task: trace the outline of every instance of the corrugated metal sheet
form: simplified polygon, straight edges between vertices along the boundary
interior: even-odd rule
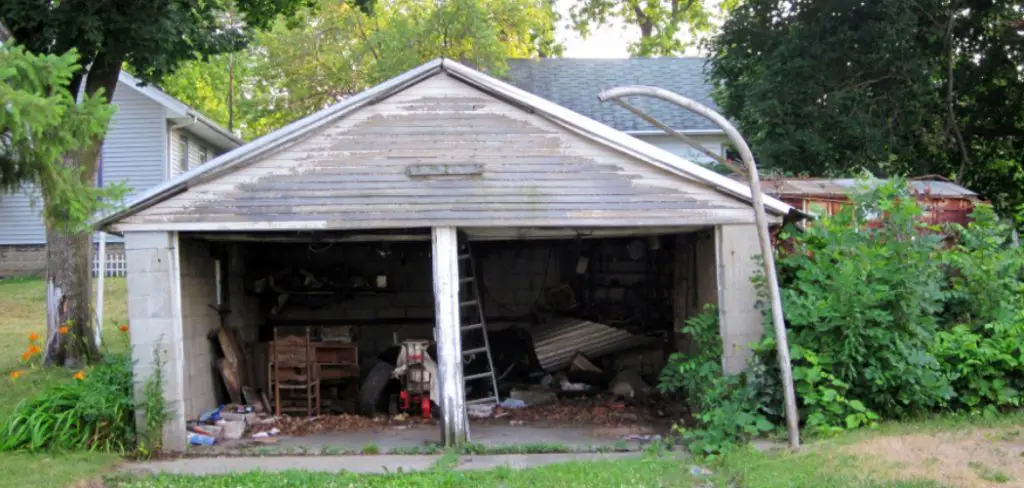
[[[102,151],[102,174],[105,185],[121,181],[132,189],[128,197],[160,183],[164,177],[164,164],[166,120],[163,107],[122,83],[115,92],[113,103],[119,107],[112,119]],[[45,244],[45,228],[41,216],[41,201],[33,206],[33,198],[28,195],[36,192],[30,188],[25,192],[0,195],[0,245],[25,244]]]
[[[174,223],[177,230],[209,230],[252,229],[254,224],[284,228],[356,229],[446,226],[573,226],[706,225],[750,222],[754,218],[747,204],[696,181],[688,181],[595,142],[480,91],[448,75],[440,74],[321,129],[291,146],[189,189],[125,219],[125,225],[166,227]],[[409,175],[410,166],[447,168],[460,166],[479,168],[472,172],[429,176]]]
[[[591,358],[595,358],[646,344],[651,341],[646,337],[633,335],[623,330],[602,324],[580,319],[560,319],[539,328],[532,335],[537,359],[544,370],[552,372],[565,368],[578,351]]]
[[[779,197],[811,196],[824,197],[844,197],[857,190],[859,183],[856,179],[803,179],[793,178],[791,179],[769,179],[762,181],[762,190],[766,193]],[[915,192],[936,197],[978,198],[975,192],[954,183],[940,180],[913,180],[908,182]]]

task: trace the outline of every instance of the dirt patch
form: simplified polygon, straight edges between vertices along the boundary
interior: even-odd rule
[[[884,464],[874,476],[899,480],[928,479],[937,481],[945,485],[968,488],[981,487],[1024,487],[1024,427],[962,432],[939,433],[934,435],[918,434],[899,435],[873,438],[842,448],[845,453],[877,461]]]

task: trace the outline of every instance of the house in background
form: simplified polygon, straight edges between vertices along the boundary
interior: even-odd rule
[[[127,73],[122,73],[113,100],[118,109],[112,119],[100,156],[99,184],[123,183],[130,188],[127,200],[144,191],[241,145],[243,141],[187,105],[168,95],[152,85],[139,86],[139,81]],[[0,193],[0,277],[36,274],[45,270],[45,227],[40,214],[42,203],[33,189],[29,187],[19,193]],[[112,237],[112,252],[119,253],[120,241]]]
[[[705,58],[663,58],[587,59],[548,58],[536,60],[510,60],[507,73],[502,77],[512,85],[609,126],[688,160],[710,166],[718,164],[705,155],[612,102],[600,102],[596,95],[606,89],[624,85],[653,85],[675,92],[717,110],[711,98],[712,87],[705,81]],[[630,103],[675,130],[691,137],[713,153],[725,156],[727,138],[722,130],[708,119],[662,100],[648,97],[634,97],[629,99]]]

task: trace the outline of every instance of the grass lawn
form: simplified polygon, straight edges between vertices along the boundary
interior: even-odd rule
[[[27,346],[29,333],[35,333],[45,337],[45,283],[42,279],[0,280],[0,376],[0,422],[5,421],[21,400],[54,383],[72,381],[71,375],[75,372],[59,368],[26,367],[20,357]],[[40,454],[0,453],[0,476],[3,486],[43,486],[56,488],[70,485],[84,478],[95,477],[121,460],[116,455],[96,453]],[[127,303],[124,279],[107,279],[105,289],[105,324],[102,347],[121,352],[127,348],[126,338],[113,324],[127,323]],[[17,380],[10,380],[10,373],[15,370],[23,372]]]

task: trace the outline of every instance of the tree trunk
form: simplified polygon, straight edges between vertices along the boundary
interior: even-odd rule
[[[95,339],[93,317],[90,296],[91,284],[92,250],[91,232],[75,232],[63,225],[51,225],[47,225],[47,342],[45,364],[77,368],[99,357]]]
[[[91,308],[92,230],[81,232],[68,226],[62,213],[67,209],[54,208],[48,200],[45,204],[47,209],[47,336],[44,364],[78,368],[100,357],[95,336],[94,316]],[[90,96],[102,94],[108,103],[112,100],[124,58],[101,51],[94,59],[87,76],[78,76],[68,89],[76,98],[83,78],[85,83],[84,92]],[[103,141],[99,139],[86,149],[64,155],[64,164],[73,168],[81,168],[81,180],[87,184],[95,184],[99,168],[99,156]]]

